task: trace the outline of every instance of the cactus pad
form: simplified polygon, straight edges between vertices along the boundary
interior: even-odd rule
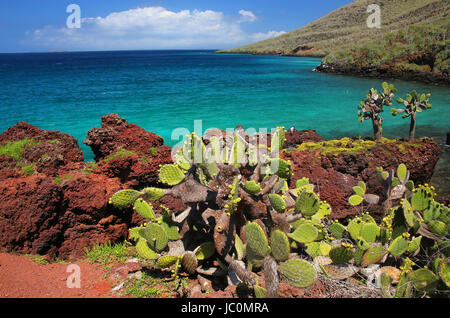
[[[446,224],[440,221],[434,220],[433,220],[428,223],[428,227],[431,232],[438,235],[443,237],[447,236],[448,232],[448,228]]]
[[[406,240],[403,236],[398,236],[393,240],[389,246],[388,250],[391,255],[395,256],[399,256],[403,254],[408,248],[408,244],[409,245],[407,238]]]
[[[270,244],[271,248],[271,252],[274,258],[279,261],[284,261],[288,259],[289,257],[290,252],[290,248],[289,241],[285,233],[279,230],[274,230],[271,234]]]
[[[138,212],[141,216],[147,219],[154,220],[155,216],[154,215],[152,206],[145,201],[141,198],[138,198],[134,203],[134,210]]]
[[[267,290],[264,288],[260,286],[256,285],[255,284],[254,289],[255,298],[266,298],[266,296]]]
[[[397,168],[397,175],[400,181],[402,182],[406,182],[407,177],[407,173],[408,171],[406,165],[402,163]]]
[[[355,194],[351,196],[350,197],[348,200],[349,204],[353,206],[357,206],[361,204],[364,198],[361,196],[357,194]]]
[[[371,243],[375,242],[377,238],[380,234],[380,228],[374,223],[365,223],[362,227],[360,233],[360,235],[366,242]]]
[[[301,187],[309,185],[309,178],[303,177],[303,178],[296,180],[296,188],[301,188]]]
[[[296,213],[300,213],[300,212],[305,216],[312,216],[316,213],[317,213],[320,207],[320,201],[316,194],[312,192],[308,191],[303,191],[299,196],[296,201],[295,209]]]
[[[335,238],[343,238],[344,233],[346,232],[346,227],[341,224],[336,222],[329,225],[328,230]]]
[[[297,228],[294,232],[289,235],[289,236],[297,242],[302,243],[306,243],[313,242],[317,237],[319,233],[318,232],[317,228],[313,225],[309,223],[304,223],[297,227]]]
[[[139,231],[140,227],[137,227],[129,229],[129,239],[136,241],[140,238],[141,238],[141,234],[140,236]]]
[[[411,240],[408,245],[407,252],[413,254],[415,254],[419,252],[422,235]]]
[[[387,251],[385,247],[381,244],[376,244],[371,246],[370,246],[363,254],[361,263],[363,267],[366,267],[372,264],[374,264],[382,260],[387,253]]]
[[[332,259],[333,263],[337,264],[348,263],[354,257],[354,253],[351,248],[344,246],[337,246],[332,248],[329,252],[329,257]]]
[[[271,205],[278,213],[282,213],[285,212],[286,208],[286,202],[280,195],[272,193],[268,195],[268,197]]]
[[[269,159],[270,169],[270,174],[275,174],[284,179],[289,179],[292,175],[292,171],[291,164],[287,161],[283,159],[279,158],[271,158],[273,159]]]
[[[432,200],[433,196],[433,193],[428,188],[421,186],[414,192],[411,198],[411,203],[414,209],[417,210],[421,211],[427,209]]]
[[[320,256],[322,256],[322,254],[320,250],[320,243],[318,242],[311,242],[305,244],[306,248],[306,252],[310,257],[314,258]]]
[[[403,200],[402,203],[403,214],[407,225],[410,227],[414,226],[415,220],[416,220],[412,207],[408,201],[407,200]]]
[[[418,291],[429,291],[435,289],[437,286],[439,281],[437,277],[434,273],[429,270],[424,268],[420,268],[420,269],[414,271],[409,274],[408,273],[408,277],[412,282]]]
[[[130,189],[125,189],[127,190],[123,190],[119,191],[112,196],[109,202],[113,205],[121,209],[125,208],[134,204],[134,202],[143,194],[139,191],[138,191]]]
[[[252,180],[248,181],[247,180],[244,186],[244,187],[247,192],[251,194],[255,194],[259,193],[262,189],[259,183],[256,182]]]
[[[136,245],[136,250],[139,256],[140,256],[145,259],[152,260],[153,260],[157,259],[159,255],[153,250],[149,247],[146,240],[141,238],[142,239],[139,239]]]
[[[142,236],[147,240],[148,244],[153,250],[157,251],[161,251],[166,248],[166,247],[168,243],[168,237],[167,233],[163,227],[157,224],[151,223],[150,222],[141,232]]]
[[[245,258],[246,252],[246,248],[244,244],[240,238],[236,233],[235,238],[235,248],[237,255],[238,260],[243,260],[241,259]]]
[[[159,173],[159,178],[161,182],[171,186],[176,185],[183,181],[183,180],[185,176],[182,170],[175,164],[167,164],[163,166],[162,166]]]
[[[304,260],[296,259],[290,259],[280,264],[279,270],[282,276],[286,281],[292,285],[297,287],[304,288],[309,286],[315,282],[317,275],[315,268],[311,264]]]
[[[196,256],[194,252],[188,251],[184,253],[181,260],[181,263],[185,270],[190,274],[194,274],[196,271],[198,265],[198,261]]]
[[[357,241],[359,238],[361,229],[365,223],[366,222],[361,221],[357,219],[352,219],[347,226],[347,230],[350,234],[353,240]]]
[[[264,257],[270,253],[270,249],[266,235],[260,225],[254,222],[250,222],[246,225],[245,230],[247,242],[247,252],[251,252],[252,254],[260,257]]]
[[[156,263],[156,267],[161,269],[168,268],[175,264],[177,261],[179,257],[180,256],[167,255],[166,256],[162,256],[158,259]]]
[[[164,196],[167,192],[169,190],[153,187],[143,188],[143,193],[146,195],[147,199],[153,202],[158,200]]]
[[[209,258],[214,255],[215,251],[216,251],[215,246],[213,242],[206,242],[202,244],[195,249],[194,252],[198,260],[204,260]]]
[[[178,230],[178,226],[176,225],[167,211],[163,214],[163,216],[158,219],[158,221],[162,227],[163,227],[167,234],[169,240],[178,240],[180,237]]]
[[[444,283],[445,283],[447,287],[450,287],[450,259],[448,258],[446,258],[439,263],[438,270],[439,275]]]

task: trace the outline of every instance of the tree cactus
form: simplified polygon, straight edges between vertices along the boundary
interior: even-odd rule
[[[370,119],[372,120],[374,137],[375,141],[380,141],[382,137],[382,124],[383,118],[379,115],[384,111],[383,108],[385,106],[391,106],[394,96],[397,91],[393,84],[389,84],[385,82],[382,85],[383,92],[379,92],[373,88],[369,90],[367,94],[365,99],[363,99],[358,107],[358,118],[360,122]]]
[[[411,117],[410,125],[409,134],[409,139],[413,140],[414,138],[416,127],[417,114],[425,110],[432,108],[432,106],[429,102],[431,95],[430,93],[424,94],[419,94],[414,89],[411,93],[407,94],[405,99],[399,98],[397,99],[397,103],[405,105],[403,109],[399,109],[393,108],[391,110],[392,115],[395,116],[398,114],[403,114],[402,117],[403,118]]]

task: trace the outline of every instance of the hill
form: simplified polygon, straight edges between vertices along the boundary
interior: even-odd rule
[[[405,77],[409,79],[415,79],[448,83],[449,54],[447,48],[449,43],[448,34],[450,27],[450,3],[446,0],[357,0],[332,12],[321,18],[293,31],[278,37],[233,49],[218,51],[222,53],[270,54],[296,56],[311,56],[324,57],[322,65],[317,69],[321,71],[379,76]],[[368,16],[367,7],[373,3],[379,4],[381,11],[381,28],[368,28],[366,22]]]

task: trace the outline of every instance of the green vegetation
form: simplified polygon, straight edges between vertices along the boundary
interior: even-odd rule
[[[135,152],[126,150],[127,149],[121,148],[120,148],[113,154],[107,157],[102,161],[107,162],[108,162],[115,159],[122,158],[127,157],[125,156],[130,156],[135,154]]]
[[[104,265],[114,263],[125,262],[126,260],[133,252],[126,243],[121,243],[113,244],[109,243],[96,244],[89,248],[85,249],[86,256],[91,263],[98,263]]]
[[[449,44],[448,35],[450,24],[448,21],[445,25],[427,26],[418,25],[409,27],[398,31],[391,32],[380,38],[348,49],[334,51],[323,59],[323,63],[332,65],[337,67],[356,68],[360,69],[371,68],[381,69],[393,71],[411,71],[421,73],[432,73],[438,75],[443,75],[448,74],[450,58],[446,50]]]
[[[399,98],[397,100],[398,103],[404,104],[405,109],[398,109],[392,108],[391,112],[393,116],[403,113],[402,118],[410,117],[411,119],[409,135],[409,140],[413,140],[414,138],[416,126],[416,118],[417,114],[425,110],[432,108],[432,106],[429,101],[431,94],[423,94],[425,93],[419,94],[414,90],[409,94],[407,94],[405,99]]]
[[[382,135],[382,123],[383,119],[380,114],[384,112],[383,107],[386,106],[391,106],[394,95],[397,91],[393,84],[389,84],[385,82],[382,85],[383,92],[378,92],[374,88],[370,89],[366,96],[366,98],[361,101],[358,107],[358,118],[361,123],[365,120],[371,119],[373,127],[374,138],[377,142],[381,141]]]
[[[15,160],[19,162],[19,161],[23,160],[22,154],[23,152],[27,147],[37,145],[41,143],[41,141],[36,141],[33,139],[24,139],[22,140],[16,141],[12,141],[8,142],[3,145],[0,146],[0,155],[5,155],[11,157]]]
[[[234,142],[225,153],[231,156],[217,156],[221,166],[201,160],[199,164],[191,161],[199,151],[206,151],[206,147],[195,134],[190,134],[174,163],[160,166],[160,182],[173,187],[168,189],[146,188],[140,191],[130,189],[118,191],[109,202],[122,209],[131,206],[149,222],[130,230],[129,239],[136,242],[135,249],[139,256],[153,263],[153,268],[163,275],[169,271],[173,281],[180,280],[179,274],[183,271],[190,275],[202,272],[204,264],[209,268],[214,259],[218,261],[219,267],[232,273],[258,297],[278,297],[280,279],[300,288],[309,286],[319,279],[342,280],[355,276],[358,272],[368,273],[371,265],[377,265],[379,270],[357,277],[366,284],[375,286],[384,297],[408,297],[441,296],[448,292],[448,241],[450,218],[450,208],[434,201],[434,189],[426,185],[417,187],[409,179],[410,172],[403,163],[395,171],[385,171],[380,167],[376,169],[376,177],[383,187],[383,196],[368,193],[366,184],[361,181],[353,188],[354,194],[349,199],[350,204],[358,208],[359,214],[345,222],[330,220],[331,206],[320,198],[307,178],[296,180],[294,189],[288,189],[287,182],[291,177],[289,161],[279,165],[281,171],[270,170],[263,176],[258,168],[249,176],[239,178],[240,172],[235,156],[239,148],[248,153],[250,145],[242,139],[234,138]],[[168,194],[176,195],[185,203],[207,206],[209,202],[216,204],[216,209],[193,210],[205,221],[191,223],[189,231],[197,232],[199,246],[191,251],[184,249],[178,227],[191,211],[187,210],[173,220],[169,209],[161,205],[164,214],[158,217],[153,210],[153,205],[145,200],[155,201]],[[327,153],[339,153],[343,151],[364,151],[375,146],[377,142],[345,139],[301,144],[302,149]],[[136,285],[131,287],[129,293],[141,297],[153,297],[157,295],[153,284],[140,279]],[[365,210],[367,205],[379,205],[384,214],[383,222],[378,222]],[[388,265],[394,267],[398,273],[398,283],[379,269]],[[262,204],[273,223],[264,222],[265,213],[251,211]],[[219,199],[211,193],[214,184],[224,191]],[[232,220],[243,215],[247,220],[243,226],[236,225]],[[264,288],[254,273],[260,271],[264,274]],[[253,162],[253,167],[261,167],[262,161]],[[382,138],[380,143],[396,142]],[[278,142],[272,134],[272,146]],[[282,159],[268,158],[268,162]],[[245,241],[239,236],[245,232]],[[217,141],[212,139],[212,149]],[[225,171],[229,177],[224,178]]]
[[[374,68],[420,72],[430,72],[442,76],[448,74],[449,66],[448,46],[449,40],[450,20],[448,19],[450,8],[447,0],[380,0],[376,2],[381,8],[381,28],[368,28],[365,21],[369,15],[366,11],[368,6],[374,2],[367,0],[357,0],[345,6],[333,11],[325,16],[298,29],[275,38],[229,50],[218,51],[224,53],[279,54],[285,55],[325,57],[321,63],[332,65],[337,68],[343,67],[356,68]]]
[[[301,151],[319,151],[320,155],[324,155],[329,154],[337,155],[343,153],[349,154],[358,153],[369,150],[377,145],[376,141],[370,140],[356,139],[352,139],[348,137],[343,137],[345,138],[316,142],[305,142],[297,146],[296,150]],[[383,137],[379,142],[381,144],[385,144],[394,143],[398,141],[394,139],[388,139]]]
[[[149,150],[149,151],[151,155],[155,155],[158,154],[158,150],[154,147],[150,147]]]
[[[26,254],[24,256],[28,257],[34,261],[36,263],[42,265],[50,264],[51,263],[42,256],[43,255]]]
[[[87,162],[84,167],[83,170],[83,174],[88,175],[96,171],[98,167],[96,162]]]
[[[69,181],[74,179],[75,177],[74,175],[68,174],[70,175],[58,176],[57,176],[53,178],[53,182],[54,182],[59,185],[60,185],[65,181]]]
[[[32,175],[34,172],[34,165],[30,164],[32,165],[28,165],[23,168],[22,169],[22,173],[23,173],[28,176]]]
[[[165,281],[161,278],[156,278],[157,273],[153,272],[142,271],[142,277],[139,279],[134,279],[126,281],[124,285],[124,290],[123,294],[131,296],[135,298],[156,298],[154,297],[162,298],[175,297],[175,293],[178,287],[178,283],[174,281]],[[188,278],[183,278],[180,285],[183,285]]]

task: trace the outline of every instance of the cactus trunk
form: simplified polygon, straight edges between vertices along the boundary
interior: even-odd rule
[[[415,111],[412,115],[411,113],[411,118],[409,134],[409,140],[413,140],[415,135],[416,123],[416,118],[417,114]]]
[[[374,137],[375,141],[381,141],[382,135],[381,123],[381,119],[377,119],[373,118],[372,121],[373,125],[373,129]]]

